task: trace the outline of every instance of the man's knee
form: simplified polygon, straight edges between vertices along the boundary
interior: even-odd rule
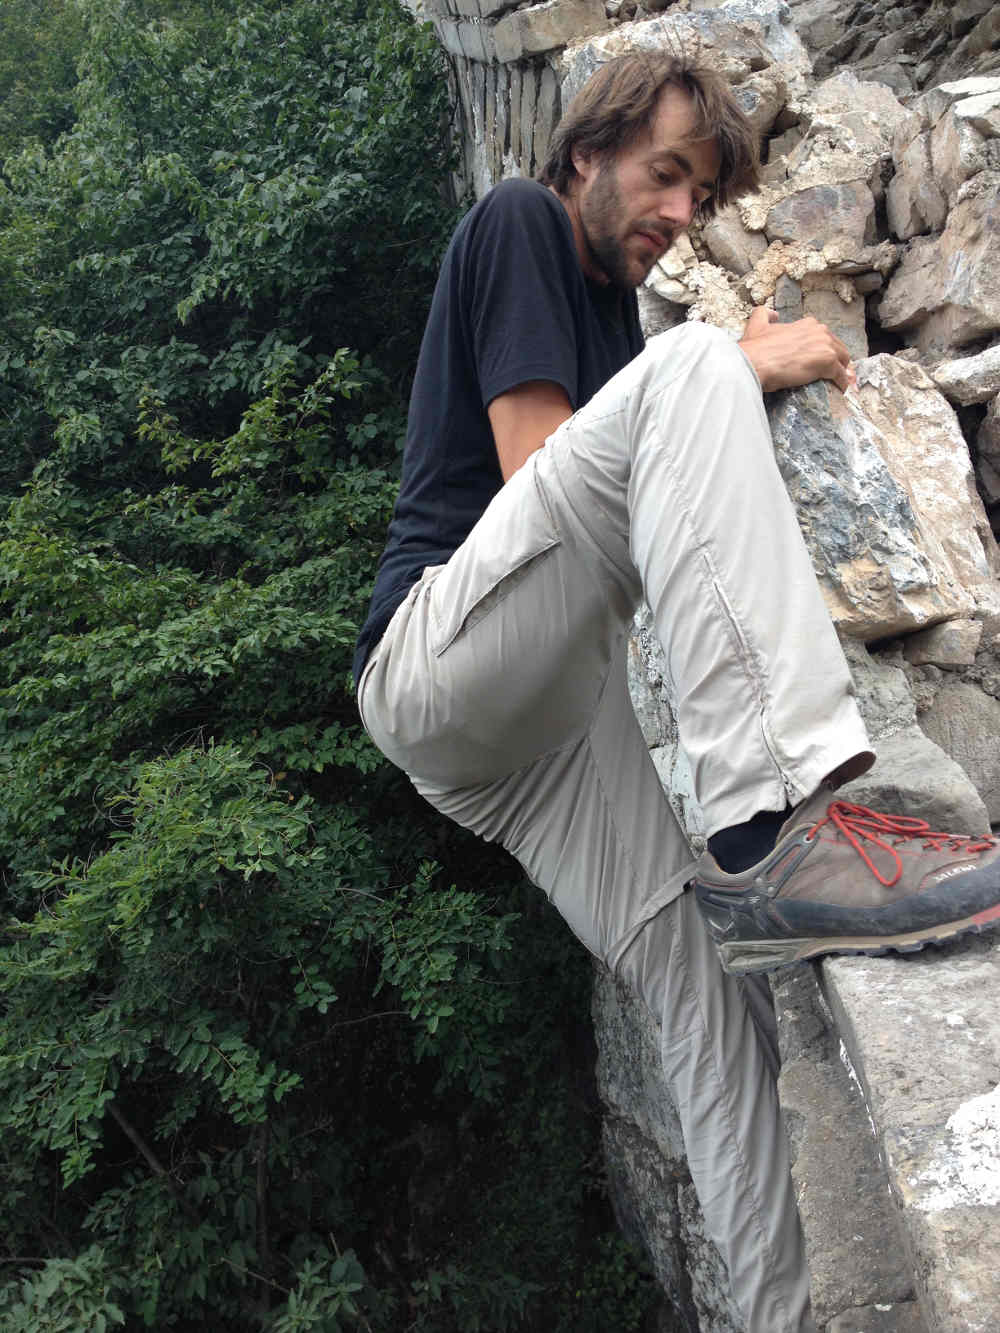
[[[724,389],[727,382],[746,381],[748,374],[753,378],[753,372],[731,333],[712,325],[700,322],[689,322],[652,337],[641,356],[648,359],[648,368],[651,378],[675,380],[691,374],[709,374],[720,388]]]

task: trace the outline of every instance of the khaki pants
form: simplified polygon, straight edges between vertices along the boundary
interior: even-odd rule
[[[638,601],[645,597],[666,653],[678,723],[709,833],[810,796],[827,774],[869,748],[846,666],[776,465],[758,382],[747,359],[725,333],[692,323],[660,336],[551,437],[500,492],[447,565],[429,568],[398,610],[367,665],[358,690],[363,721],[376,743],[439,811],[511,851],[593,954],[628,978],[661,1023],[663,1070],[681,1119],[690,1166],[709,1232],[728,1265],[733,1293],[752,1333],[811,1331],[806,1267],[773,1080],[775,1053],[760,989],[725,974],[685,886],[692,869],[691,853],[663,793],[627,696],[624,640]]]

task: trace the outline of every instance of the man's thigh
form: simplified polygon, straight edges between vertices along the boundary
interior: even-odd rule
[[[623,590],[621,576],[602,567],[603,555],[570,531],[537,485],[533,458],[501,489],[466,540],[445,565],[428,570],[393,618],[362,677],[359,699],[366,726],[383,752],[409,774],[449,788],[499,781],[540,757],[576,743],[587,732],[598,707],[613,659],[619,654],[638,593],[637,585]]]

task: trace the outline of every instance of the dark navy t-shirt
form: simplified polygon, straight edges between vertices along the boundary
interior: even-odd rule
[[[427,566],[445,563],[463,541],[503,483],[486,407],[495,397],[529,380],[549,380],[563,386],[574,412],[643,348],[635,295],[589,282],[581,267],[569,218],[557,196],[536,182],[511,179],[498,185],[460,222],[443,262],[421,348],[410,404],[400,492],[377,573],[368,617],[359,637],[354,663],[355,680],[399,604]]]

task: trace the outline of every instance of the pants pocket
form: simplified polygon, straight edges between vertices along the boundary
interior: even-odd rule
[[[488,617],[527,576],[533,565],[561,542],[532,477],[526,476],[522,484],[517,473],[491,504],[468,537],[437,576],[431,598],[432,620],[431,651],[441,657],[455,642]]]

